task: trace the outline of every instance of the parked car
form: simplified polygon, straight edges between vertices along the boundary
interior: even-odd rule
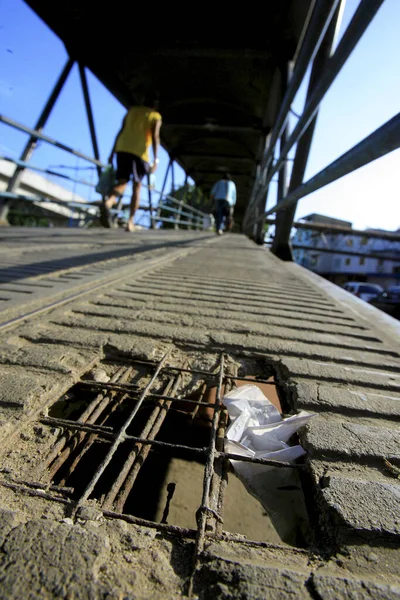
[[[358,297],[367,302],[372,300],[385,291],[380,285],[351,281],[344,284],[343,288]]]
[[[400,320],[400,285],[388,287],[388,290],[382,293],[378,296],[370,301],[371,304],[390,315]]]

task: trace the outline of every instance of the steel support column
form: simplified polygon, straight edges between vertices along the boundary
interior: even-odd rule
[[[69,75],[74,63],[73,59],[69,58],[66,63],[39,117],[34,129],[41,132],[47,121]],[[29,161],[31,156],[37,145],[38,137],[31,136],[19,158],[25,162]],[[25,167],[17,165],[13,175],[9,181],[6,191],[13,192],[18,186]],[[9,208],[9,204],[7,200],[0,200],[0,222],[6,222]]]
[[[344,7],[344,0],[338,7],[314,60],[307,92],[306,101],[306,105],[308,103],[332,53],[333,45],[340,26],[341,17]],[[284,211],[277,213],[275,235],[271,250],[277,256],[283,260],[289,261],[293,260],[291,249],[289,243],[289,238],[297,206],[296,203]],[[292,170],[288,192],[292,191],[302,184],[309,155],[317,119],[318,115],[318,110],[313,119],[301,138],[298,143]],[[278,195],[278,203],[286,196],[286,188],[284,193]],[[286,171],[287,162],[279,173]],[[286,135],[285,140],[281,145],[281,149],[286,145]]]
[[[88,121],[90,133],[94,156],[98,160],[100,160],[96,133],[95,128],[92,108],[87,80],[85,70],[83,64],[79,62],[79,71],[82,89]],[[99,178],[101,174],[101,170],[100,166],[97,166],[97,171]]]

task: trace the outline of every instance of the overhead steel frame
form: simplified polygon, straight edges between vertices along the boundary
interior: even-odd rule
[[[306,103],[310,100],[310,98],[331,54],[335,40],[341,22],[340,13],[344,3],[342,3],[336,9],[336,13],[333,17],[318,51],[314,59],[307,92]],[[290,192],[297,188],[303,181],[315,128],[318,114],[317,111],[314,117],[300,139],[297,147],[292,169],[289,186],[283,190],[278,195],[278,203],[282,202],[288,192]],[[283,260],[292,260],[292,254],[288,242],[297,206],[297,203],[286,210],[276,213],[276,226],[274,242],[272,248],[273,253]],[[285,134],[284,141],[281,136],[282,149],[286,146],[287,139]],[[285,162],[279,174],[287,168],[287,162]]]
[[[79,63],[79,71],[91,138],[95,160],[47,137],[42,135],[42,131],[61,93],[75,63],[74,59],[69,57],[45,104],[43,109],[33,130],[28,128],[24,128],[25,132],[31,135],[19,159],[19,164],[17,164],[14,173],[9,182],[6,191],[10,195],[7,197],[0,198],[0,221],[7,221],[7,217],[10,205],[10,201],[13,197],[14,191],[19,185],[22,175],[35,149],[39,139],[43,139],[62,149],[95,163],[99,174],[101,171],[101,164],[99,156],[98,146],[94,123],[93,114],[84,66]],[[10,119],[1,116],[1,121],[15,127],[19,125]],[[22,126],[19,126],[15,128],[22,130]]]
[[[91,102],[89,92],[85,69],[83,64],[79,62],[78,64],[81,83],[88,122],[92,144],[94,156],[100,162],[100,158],[96,133],[95,129],[94,120]],[[100,177],[101,173],[101,168],[98,164],[97,167],[98,176]]]
[[[292,103],[303,80],[309,64],[313,59],[316,51],[323,38],[340,0],[321,0],[315,2],[309,23],[296,58],[293,72],[285,93],[282,99],[282,103],[274,126],[267,139],[266,149],[261,164],[258,169],[257,177],[253,187],[251,198],[244,218],[243,229],[249,236],[259,243],[263,243],[264,235],[264,224],[263,219],[269,184],[275,172],[273,163],[276,145],[282,133],[286,126]]]
[[[340,226],[333,224],[317,223],[305,221],[295,221],[291,225],[297,229],[303,229],[326,234],[340,234],[356,236],[365,238],[389,240],[389,241],[400,242],[400,234],[384,231],[376,230],[359,230],[351,228],[350,225],[348,227]],[[272,218],[266,218],[266,224],[276,225],[276,219]]]
[[[0,221],[6,222],[11,201],[18,199],[29,201],[36,200],[40,202],[46,202],[45,198],[33,198],[24,195],[15,193],[25,169],[29,168],[51,174],[87,185],[92,185],[87,182],[56,173],[48,169],[42,169],[35,166],[31,167],[29,161],[36,147],[38,140],[42,140],[65,151],[81,158],[95,165],[99,176],[104,165],[100,160],[99,150],[89,89],[84,65],[78,61],[79,73],[93,150],[94,158],[80,152],[43,134],[42,131],[61,93],[75,62],[72,58],[68,59],[49,96],[34,128],[32,129],[21,124],[0,114],[0,122],[8,125],[18,130],[29,134],[29,139],[19,159],[15,160],[3,157],[7,160],[12,160],[16,165],[14,173],[9,182],[6,191],[0,194]],[[204,214],[186,205],[182,196],[178,202],[179,210],[168,207],[169,211],[179,214],[177,219],[161,219],[159,214],[161,209],[157,209],[157,213],[153,216],[152,195],[152,189],[150,185],[150,178],[148,177],[148,195],[149,207],[145,208],[150,211],[150,227],[154,229],[157,221],[174,222],[178,227],[182,216],[189,216],[190,220],[181,224],[191,226],[194,222],[197,229]],[[170,169],[172,176],[172,189],[175,190],[174,160],[172,154],[165,175],[160,198],[161,203],[163,198],[168,175]],[[193,214],[182,211],[183,207],[187,210],[193,210]],[[122,196],[118,206],[118,210],[122,207]],[[189,175],[185,173],[185,184]],[[49,202],[58,203],[49,198]],[[170,196],[170,200],[176,200]]]
[[[60,94],[69,75],[74,64],[74,60],[69,57],[39,117],[34,129],[40,133],[43,129]],[[20,156],[20,161],[27,162],[29,161],[36,147],[39,137],[31,134],[30,138]],[[10,180],[6,189],[7,192],[12,193],[18,186],[25,167],[21,165],[17,165],[13,175]],[[4,198],[0,200],[0,221],[7,221],[9,209],[10,201]]]
[[[179,214],[180,211],[168,205],[162,205],[162,198],[164,197],[173,203],[180,205],[184,210],[180,214],[189,217],[189,221],[184,221],[179,217],[180,225],[191,228],[193,224],[196,229],[204,229],[204,219],[208,218],[207,214],[199,210],[168,194],[164,193],[168,175],[169,169],[173,167],[173,158],[171,157],[170,165],[166,171],[162,191],[153,190],[160,196],[160,200],[158,204],[156,217],[153,216],[153,206],[140,206],[140,210],[151,211],[150,219],[155,225],[157,221],[175,224],[178,220],[174,218],[161,218],[160,215],[161,208],[175,214]],[[88,156],[69,147],[64,144],[53,139],[48,136],[31,129],[5,116],[0,114],[0,122],[8,125],[31,136],[44,141],[67,152],[79,157],[103,169],[106,165],[94,158]],[[23,200],[33,202],[42,202],[59,203],[64,206],[73,207],[81,206],[83,210],[97,205],[96,204],[73,202],[58,202],[54,199],[48,198],[29,196],[12,192],[0,192],[0,197],[7,201],[14,200]],[[88,186],[93,187],[95,186],[87,181],[70,177],[60,173],[47,169],[43,169],[39,167],[23,161],[13,159],[9,157],[0,157],[14,163],[19,167],[27,168],[43,172]]]
[[[265,217],[273,213],[282,213],[277,222],[276,240],[272,250],[284,260],[292,260],[289,238],[296,205],[299,199],[313,192],[400,147],[400,112],[386,123],[308,181],[303,183],[304,175],[319,107],[322,100],[358,42],[373,19],[384,0],[361,0],[361,1],[334,54],[330,56],[336,30],[339,22],[342,3],[334,0],[319,0],[315,6],[295,64],[294,70],[286,92],[274,127],[271,133],[245,216],[243,228],[245,232],[259,244],[264,244],[264,229]],[[293,100],[310,62],[313,66],[304,110],[288,139],[281,144],[278,159],[274,162],[276,144],[283,132]],[[286,163],[288,154],[296,143],[298,144],[288,191],[274,206],[266,211],[265,206],[269,185],[275,173],[279,172]]]

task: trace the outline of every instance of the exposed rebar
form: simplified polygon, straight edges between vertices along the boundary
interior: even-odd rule
[[[144,450],[142,445],[138,443],[129,454],[121,470],[108,493],[103,504],[103,508],[108,509],[111,507],[117,495],[120,495],[116,504],[116,510],[122,512],[126,499],[130,492],[138,472],[151,448],[151,446],[146,446]],[[150,435],[162,409],[162,407],[169,403],[164,401],[163,404],[154,408],[139,437],[146,439],[153,439]],[[180,380],[179,374],[175,379],[168,382],[164,391],[168,395],[170,391],[175,393],[177,385]],[[133,465],[134,465],[139,454],[141,454],[141,464],[134,471],[135,475],[131,471]]]
[[[157,378],[168,356],[167,352],[159,363],[151,379],[142,393],[136,405],[121,428],[108,453],[97,469],[91,480],[88,484],[77,504],[77,507],[86,501],[92,492],[96,484],[112,459],[119,446],[124,440],[126,431],[132,421]]]

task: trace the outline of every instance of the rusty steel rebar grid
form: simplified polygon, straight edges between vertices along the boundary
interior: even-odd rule
[[[88,499],[98,481],[113,457],[116,451],[125,438],[127,429],[131,423],[156,380],[168,356],[168,351],[159,362],[151,379],[143,391],[135,406],[119,431],[109,451],[104,459],[97,469],[91,480],[86,487],[77,504],[77,508]]]
[[[194,580],[207,538],[247,541],[240,536],[223,531],[223,515],[230,460],[242,461],[281,468],[302,469],[306,465],[240,456],[224,451],[224,441],[229,421],[222,397],[239,382],[276,384],[272,379],[255,379],[238,375],[237,365],[229,363],[229,359],[221,352],[214,370],[191,369],[189,358],[180,367],[168,364],[169,352],[159,361],[148,361],[125,357],[125,362],[111,359],[107,362],[117,369],[109,382],[94,382],[83,379],[76,384],[77,399],[85,398],[85,391],[93,395],[82,415],[74,419],[45,416],[38,417],[38,422],[49,427],[62,428],[61,437],[54,445],[46,461],[47,475],[53,477],[58,468],[66,464],[56,482],[17,481],[8,475],[0,480],[0,485],[20,493],[63,504],[74,519],[79,519],[79,508],[86,504],[120,446],[124,443],[123,461],[102,480],[100,496],[95,494],[97,508],[105,517],[122,519],[135,524],[154,528],[194,540],[193,565],[188,584],[189,592],[193,591]],[[174,483],[170,482],[164,511],[160,522],[130,515],[125,505],[134,488],[139,473],[152,449],[167,452],[172,457],[181,452],[205,463],[201,502],[196,512],[197,530],[166,524]],[[172,409],[188,415],[188,424],[199,418],[199,410],[210,416],[211,424],[208,446],[198,447],[178,443],[156,439],[167,416]],[[105,456],[87,483],[83,491],[68,485],[69,477],[79,468],[86,469],[79,463],[82,457],[96,441],[108,445]],[[140,409],[149,410],[137,436],[128,434],[127,430]],[[108,419],[115,410],[122,405],[121,414]],[[123,421],[122,426],[115,426],[115,417]]]
[[[146,459],[151,447],[150,445],[143,445],[137,442],[134,447],[125,460],[124,464],[107,495],[102,506],[106,509],[110,509],[115,500],[117,511],[122,512],[126,500],[133,486],[140,469]],[[152,441],[159,431],[172,401],[163,401],[162,404],[155,406],[145,425],[139,437]],[[178,375],[168,381],[164,390],[167,395],[176,393],[181,379],[180,375]]]
[[[229,466],[228,459],[241,460],[254,463],[286,468],[294,468],[291,464],[285,462],[243,457],[223,451],[223,440],[227,424],[227,415],[222,419],[220,398],[217,402],[205,402],[205,395],[211,380],[218,378],[220,385],[219,392],[221,396],[222,387],[235,385],[236,381],[275,384],[271,379],[254,379],[247,377],[239,377],[236,370],[233,374],[221,371],[221,367],[212,371],[190,368],[189,363],[181,367],[163,363],[162,368],[156,361],[131,359],[133,363],[157,370],[157,376],[137,401],[140,385],[126,381],[132,369],[120,368],[110,382],[93,382],[82,379],[78,384],[99,389],[104,388],[108,394],[104,395],[99,394],[84,412],[77,422],[66,419],[56,419],[52,417],[43,417],[39,420],[44,424],[58,426],[77,433],[81,449],[60,484],[64,484],[83,456],[95,441],[112,441],[113,446],[117,440],[127,443],[134,443],[134,447],[105,496],[103,509],[111,509],[118,494],[116,512],[123,512],[123,506],[145,459],[152,447],[187,452],[193,455],[209,457],[209,448],[196,448],[181,444],[160,441],[155,439],[165,418],[167,410],[172,409],[180,410],[180,403],[193,405],[194,409],[191,414],[193,421],[199,408],[211,409],[218,422],[218,443],[214,450],[214,457],[219,466],[214,471],[213,478],[218,473],[218,489],[213,507],[207,507],[219,514],[223,508],[223,489],[222,480],[226,478]],[[126,434],[127,425],[123,426],[124,432],[123,440],[120,436],[121,432],[105,425],[107,417],[100,422],[95,420],[110,403],[109,393],[112,397],[120,392],[113,409],[108,408],[110,413],[126,399],[135,401],[134,414],[145,403],[152,402],[157,403],[141,433],[136,436]],[[179,382],[184,374],[199,375],[203,376],[204,380],[200,388],[200,400],[178,397]],[[52,477],[72,452],[77,450],[76,441],[73,447],[65,447],[68,434],[63,434],[61,442],[64,448],[49,470]],[[168,372],[177,374],[164,388],[161,393],[152,393],[152,386],[160,375]],[[143,461],[139,461],[135,464],[138,448],[143,456]],[[60,446],[58,441],[55,448],[60,452]],[[220,468],[223,462],[226,467]],[[299,464],[294,467],[304,466]],[[54,458],[54,447],[52,453]]]
[[[57,443],[54,450],[50,453],[52,460],[48,459],[48,465],[51,464],[50,471],[50,477],[54,477],[57,472],[66,461],[73,451],[80,447],[84,446],[88,447],[88,444],[85,444],[85,432],[79,432],[74,436],[68,446],[69,438],[64,435],[64,445],[60,447]],[[82,423],[94,424],[100,415],[105,411],[116,396],[116,392],[112,391],[105,395],[99,394],[89,405],[78,420]],[[129,378],[132,373],[132,367],[121,367],[115,374],[113,379],[123,381]],[[73,466],[70,466],[69,472],[73,471]],[[74,462],[76,463],[76,458]]]
[[[218,519],[218,514],[210,507],[210,495],[212,478],[214,474],[214,465],[216,450],[216,442],[218,427],[219,413],[217,409],[222,403],[222,387],[224,379],[224,354],[220,355],[219,367],[215,407],[212,422],[210,437],[210,441],[207,454],[207,459],[204,472],[203,491],[201,504],[197,512],[196,516],[198,523],[198,535],[196,541],[196,555],[203,550],[205,533],[207,525],[208,517],[211,514]]]

